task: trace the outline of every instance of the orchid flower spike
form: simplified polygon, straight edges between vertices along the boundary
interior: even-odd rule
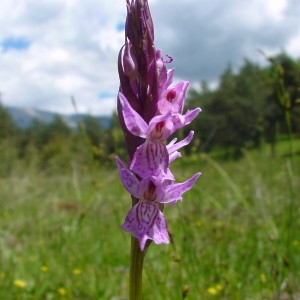
[[[187,137],[180,141],[175,138],[168,143],[168,139],[177,131],[192,122],[200,112],[200,108],[189,110],[183,113],[186,94],[189,83],[184,80],[172,86],[174,70],[166,68],[173,59],[168,55],[163,55],[162,51],[154,47],[154,28],[147,0],[127,0],[127,17],[125,27],[125,42],[119,54],[118,67],[120,82],[117,105],[120,124],[123,130],[129,157],[128,167],[125,167],[121,160],[116,156],[116,160],[121,180],[125,188],[132,195],[132,206],[120,228],[130,233],[138,239],[142,252],[145,248],[148,240],[152,240],[155,244],[168,243],[169,239],[167,224],[163,212],[164,205],[168,203],[174,205],[177,201],[182,200],[182,195],[194,185],[201,173],[197,173],[183,183],[176,183],[175,178],[169,164],[182,155],[178,150],[190,143],[195,132],[191,130]]]

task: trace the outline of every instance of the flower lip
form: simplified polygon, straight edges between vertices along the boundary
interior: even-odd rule
[[[139,240],[141,252],[145,249],[145,247],[147,240],[153,240],[157,244],[165,244],[169,243],[169,236],[167,228],[167,224],[165,219],[163,213],[159,210],[158,205],[154,205],[148,202],[140,201],[130,209],[126,217],[124,222],[121,226],[122,229],[130,233]]]

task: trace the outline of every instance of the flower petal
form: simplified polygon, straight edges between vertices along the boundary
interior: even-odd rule
[[[158,95],[159,95],[168,88],[168,86],[172,83],[173,79],[174,69],[167,69],[166,64],[170,63],[172,61],[172,57],[166,56],[170,59],[167,61],[163,59],[162,51],[158,49],[157,51],[156,49],[156,67],[157,77],[158,91]]]
[[[181,141],[177,143],[176,144],[177,139],[176,138],[171,141],[166,147],[169,155],[169,162],[172,162],[179,157],[181,157],[181,154],[177,150],[189,144],[191,141],[193,137],[194,133],[194,131],[190,131],[189,135],[184,139]]]
[[[169,162],[169,155],[166,147],[163,143],[158,143],[146,140],[143,144],[138,147],[135,153],[131,163],[130,168],[133,172],[140,176],[140,177],[145,178],[153,176],[166,176]]]
[[[178,114],[174,114],[173,117],[172,122],[173,120],[175,130],[179,130],[180,129],[186,125],[190,124],[194,118],[198,115],[201,110],[200,108],[196,108],[192,110],[188,110],[184,115]]]
[[[146,133],[148,129],[148,125],[140,115],[131,107],[126,98],[121,92],[119,92],[119,96],[120,102],[122,106],[122,112],[124,117],[124,121],[128,130],[134,135],[144,138],[146,138]]]
[[[128,213],[125,219],[125,221],[121,226],[122,229],[130,233],[139,240],[141,250],[143,251],[145,247],[146,242],[148,239],[152,240],[157,244],[165,243],[169,243],[169,237],[167,229],[167,225],[163,213],[159,209],[157,205],[143,201],[139,201]]]
[[[201,111],[200,107],[196,108],[192,110],[188,110],[184,116],[185,118],[185,125],[187,125],[191,123]]]
[[[137,198],[139,198],[138,191],[140,181],[137,178],[130,170],[126,168],[120,159],[117,156],[115,157],[119,171],[119,174],[122,182],[127,191],[132,195]]]
[[[171,112],[167,112],[166,114],[162,115],[155,116],[149,123],[149,127],[147,133],[147,137],[152,140],[155,139],[160,142],[165,142],[167,138],[171,136],[174,132],[175,131]]]
[[[182,200],[182,194],[191,189],[193,185],[198,178],[201,174],[202,173],[196,173],[195,175],[188,180],[182,183],[172,184],[167,186],[165,190],[165,198],[160,202],[163,203],[171,203],[172,205],[176,203],[178,200]]]
[[[189,84],[189,82],[185,81],[181,81],[176,85],[165,90],[161,97],[161,98],[158,102],[158,109],[162,115],[170,111],[173,113],[180,113],[181,115],[183,108],[184,100],[187,88]]]

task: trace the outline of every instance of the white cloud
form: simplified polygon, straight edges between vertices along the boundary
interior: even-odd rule
[[[300,21],[299,23],[300,5],[299,0],[257,0],[249,1],[229,0],[225,2],[221,0],[204,0],[198,1],[194,0],[178,1],[166,0],[162,2],[155,2],[152,7],[152,11],[156,25],[156,42],[165,52],[173,56],[177,74],[180,73],[179,77],[194,81],[206,80],[213,81],[221,74],[229,63],[235,68],[241,64],[244,58],[248,58],[260,62],[264,59],[257,49],[261,49],[269,53],[280,52],[293,39],[299,35]],[[174,34],[170,35],[170,29]]]
[[[3,94],[3,104],[40,108],[59,112],[72,113],[74,109],[70,100],[71,94],[75,97],[79,112],[99,113],[110,114],[115,107],[115,100],[118,88],[117,59],[118,52],[124,40],[122,28],[126,13],[126,0],[110,0],[21,0],[1,0],[0,21],[0,90]],[[256,52],[259,47],[270,52],[284,48],[299,56],[300,30],[298,19],[300,8],[294,0],[255,0],[246,2],[235,0],[224,1],[218,0],[190,0],[180,1],[166,0],[162,1],[150,0],[150,7],[153,14],[157,44],[164,52],[174,56],[174,62],[172,66],[176,68],[176,77],[199,81],[204,78],[215,82],[219,74],[229,62],[237,65],[245,55],[258,61],[262,57]],[[2,43],[9,38],[22,39],[25,49],[10,49],[5,52]]]
[[[298,32],[298,35],[291,39],[287,45],[286,48],[287,53],[288,53],[294,56],[295,57],[300,57],[300,29]]]
[[[13,0],[2,0],[1,4],[0,21],[1,30],[0,37],[0,43],[9,37],[22,38],[29,42],[29,47],[24,50],[12,49],[0,52],[0,90],[3,94],[3,103],[9,105],[35,107],[62,112],[74,112],[70,99],[71,94],[78,99],[79,112],[93,112],[109,114],[114,107],[114,100],[102,99],[97,96],[104,92],[118,91],[117,55],[124,39],[124,33],[118,29],[125,19],[126,10],[125,1],[115,0],[113,7],[110,0],[90,1],[70,0],[66,1],[50,0],[46,1],[30,0],[21,1]]]

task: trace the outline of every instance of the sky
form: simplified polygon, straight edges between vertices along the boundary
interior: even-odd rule
[[[119,85],[117,69],[117,55],[124,41],[124,25],[126,14],[126,0],[1,0],[0,21],[0,86],[1,100],[4,105],[39,109],[68,114],[75,112],[71,97],[75,99],[77,111],[94,115],[111,115],[116,107],[116,97]],[[217,85],[218,78],[229,64],[235,69],[242,65],[245,58],[260,64],[266,64],[265,59],[258,49],[269,55],[274,55],[284,50],[294,58],[300,58],[300,1],[292,0],[148,0],[154,23],[156,48],[173,57],[173,61],[170,67],[175,67],[175,81],[186,80],[191,81],[191,86],[195,86],[204,79],[212,86]]]

